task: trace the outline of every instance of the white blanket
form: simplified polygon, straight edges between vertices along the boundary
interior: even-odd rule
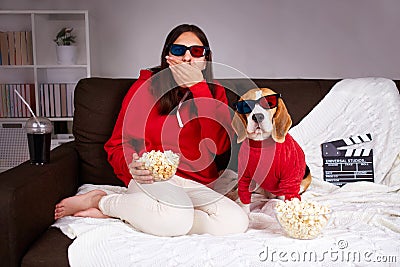
[[[291,266],[375,266],[393,266],[390,262],[400,264],[400,188],[364,182],[349,184],[339,188],[325,182],[316,180],[310,190],[303,195],[303,199],[313,200],[330,206],[334,211],[331,223],[324,230],[321,236],[313,240],[296,240],[285,236],[273,215],[274,200],[267,202],[257,201],[257,196],[252,206],[250,229],[246,233],[220,237],[208,235],[196,235],[176,237],[158,237],[138,232],[127,224],[115,219],[101,219],[66,217],[58,220],[54,226],[59,228],[71,238],[76,238],[68,250],[70,265],[86,267],[113,266],[279,266],[287,264]],[[82,192],[96,188],[105,188],[101,186],[85,185],[80,188]],[[107,187],[108,190],[114,191],[111,187]],[[121,191],[117,186],[115,191]]]
[[[266,202],[254,195],[254,201],[251,207],[249,230],[245,233],[220,237],[208,235],[193,235],[169,238],[154,236],[138,232],[127,224],[115,219],[101,219],[66,217],[58,220],[54,225],[62,230],[68,236],[75,239],[68,251],[70,266],[249,266],[395,266],[400,264],[400,128],[400,98],[397,90],[392,81],[385,79],[368,78],[364,79],[345,80],[337,84],[326,97],[299,125],[292,129],[291,133],[304,149],[314,177],[312,185],[302,198],[316,201],[330,206],[334,211],[331,223],[316,240],[297,240],[286,237],[273,216],[273,209],[276,199]],[[373,134],[374,164],[376,183],[361,182],[348,184],[340,188],[322,181],[322,163],[320,144],[325,141],[371,132]],[[124,192],[125,188],[109,186],[84,185],[80,188],[79,194],[99,187],[108,192]]]

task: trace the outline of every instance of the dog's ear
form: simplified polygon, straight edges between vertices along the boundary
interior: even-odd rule
[[[273,118],[273,126],[272,137],[275,142],[282,143],[285,141],[285,137],[292,124],[292,121],[287,109],[282,99],[280,97],[278,100],[278,106]]]
[[[237,143],[241,143],[242,141],[246,139],[247,135],[246,128],[246,123],[242,115],[241,115],[236,112],[235,111],[231,124],[234,130],[238,137],[237,138]]]

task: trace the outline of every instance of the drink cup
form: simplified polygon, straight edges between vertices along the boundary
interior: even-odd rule
[[[52,124],[50,120],[44,117],[38,117],[34,118],[32,117],[26,122],[25,127],[27,133],[28,143],[30,158],[30,163],[36,165],[42,165],[50,162],[50,149],[52,128]]]

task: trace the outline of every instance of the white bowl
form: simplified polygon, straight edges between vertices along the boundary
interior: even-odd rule
[[[173,153],[172,151],[168,150],[164,152],[151,150],[153,151],[144,153],[138,161],[144,163],[143,169],[150,170],[156,182],[163,181],[167,181],[175,175],[180,159],[180,153]]]
[[[332,214],[332,210],[327,211],[329,212],[314,214],[309,214],[302,212],[291,212],[285,211],[279,212],[275,210],[275,216],[279,224],[286,234],[287,236],[298,239],[313,239],[317,237],[321,234],[323,230],[328,224],[331,218]]]

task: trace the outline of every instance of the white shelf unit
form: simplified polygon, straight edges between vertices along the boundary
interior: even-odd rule
[[[0,31],[7,32],[30,31],[32,34],[33,64],[27,65],[0,65],[0,84],[33,84],[35,89],[35,106],[37,115],[40,109],[40,88],[41,84],[70,84],[74,87],[79,80],[90,76],[91,71],[90,64],[89,16],[87,10],[0,10]],[[73,32],[76,37],[76,45],[78,48],[77,64],[73,65],[59,65],[57,62],[56,45],[53,40],[59,30],[64,27],[74,28]],[[60,128],[68,128],[67,134],[71,132],[73,120],[72,116],[47,116],[55,125],[63,123],[67,125]],[[0,117],[0,129],[5,124],[11,124],[20,123],[22,126],[30,115],[28,113],[26,117]],[[3,168],[1,165],[5,161],[4,154],[0,160],[0,173]],[[0,105],[5,104],[1,99],[5,96],[0,93]],[[64,132],[60,133],[55,132],[55,134],[65,134]],[[5,139],[5,135],[0,138]],[[3,146],[8,144],[0,144]]]

